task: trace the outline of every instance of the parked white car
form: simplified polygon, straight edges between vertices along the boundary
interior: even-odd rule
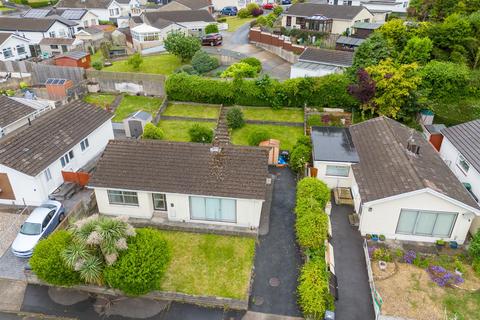
[[[57,201],[49,200],[40,206],[34,209],[27,219],[22,225],[18,234],[12,244],[11,249],[14,255],[18,257],[28,258],[32,256],[34,247],[36,246],[40,239],[47,236],[52,233],[65,216],[65,210],[62,204]]]

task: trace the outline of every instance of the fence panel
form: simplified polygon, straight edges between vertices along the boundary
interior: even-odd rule
[[[165,96],[165,76],[160,74],[133,73],[123,72],[109,72],[92,70],[88,70],[86,74],[89,81],[98,83],[100,86],[100,90],[104,92],[124,92],[124,90],[130,92],[135,91],[134,93],[140,92],[148,95],[161,96]]]
[[[368,245],[366,240],[364,240],[363,248],[366,261],[367,270],[368,274],[369,282],[373,304],[375,315],[375,320],[379,320],[379,319],[381,315],[381,307],[383,303],[383,301],[380,295],[376,290],[374,281],[373,276],[373,272],[371,267],[371,263],[368,250]]]
[[[76,84],[82,82],[85,78],[85,71],[83,68],[73,67],[62,67],[44,64],[32,63],[32,80],[34,84],[44,84],[48,78],[53,78],[68,79],[72,80]]]

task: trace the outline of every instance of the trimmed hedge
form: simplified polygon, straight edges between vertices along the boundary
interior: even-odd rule
[[[137,235],[128,239],[128,250],[122,252],[119,257],[116,263],[111,266],[107,266],[104,270],[104,276],[105,282],[110,286],[122,290],[125,294],[135,296],[141,295],[160,288],[160,283],[167,268],[171,255],[171,251],[166,241],[159,231],[148,228],[136,229]]]
[[[310,106],[321,107],[333,107],[350,108],[358,105],[358,101],[353,98],[347,91],[349,80],[347,76],[342,74],[337,74],[316,78],[306,78],[290,79],[282,82],[266,77],[254,80],[234,80],[212,79],[181,73],[168,76],[166,83],[166,91],[170,99],[177,101],[189,101],[193,102],[223,104],[230,105],[234,104],[252,106],[291,107],[302,107],[306,104]]]
[[[320,250],[324,245],[325,240],[327,239],[328,229],[328,224],[329,222],[327,214],[320,208],[317,208],[317,210],[309,210],[304,212],[297,217],[295,226],[298,242],[302,247],[306,247],[315,250]]]
[[[33,271],[38,277],[40,279],[50,284],[61,286],[71,286],[79,284],[82,282],[80,274],[67,266],[63,257],[63,253],[66,248],[72,241],[72,235],[68,232],[64,230],[60,230],[55,232],[48,237],[40,241],[35,247],[33,255],[29,261],[29,263]]]
[[[297,188],[297,206],[308,199],[312,199],[318,202],[321,207],[324,208],[326,204],[330,199],[330,191],[327,185],[323,182],[316,178],[312,177],[308,177],[303,179],[298,183]]]

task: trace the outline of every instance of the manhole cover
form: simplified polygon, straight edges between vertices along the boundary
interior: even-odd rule
[[[269,282],[270,286],[274,287],[278,287],[280,284],[280,280],[278,278],[274,277],[270,278]]]
[[[264,302],[264,298],[260,296],[254,296],[253,298],[253,302],[256,306],[260,306],[263,305]]]

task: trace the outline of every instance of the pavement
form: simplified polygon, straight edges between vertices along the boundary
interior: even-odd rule
[[[295,217],[293,211],[295,204],[295,195],[296,183],[294,174],[287,168],[271,168],[270,172],[275,176],[270,216],[270,229],[268,235],[260,235],[257,243],[254,267],[254,278],[248,311],[267,314],[297,317],[301,316],[297,303],[296,289],[299,270],[302,262],[294,231]]]
[[[22,281],[1,278],[0,281],[0,310],[7,311],[20,311],[23,299],[23,295],[26,287],[26,282]]]
[[[370,320],[375,318],[368,279],[367,270],[362,242],[362,238],[357,228],[351,226],[347,216],[353,212],[353,207],[345,205],[336,205],[332,199],[331,223],[332,225],[332,244],[334,249],[335,271],[338,283],[338,293],[339,299],[335,302],[336,310],[336,319],[345,320]]]

